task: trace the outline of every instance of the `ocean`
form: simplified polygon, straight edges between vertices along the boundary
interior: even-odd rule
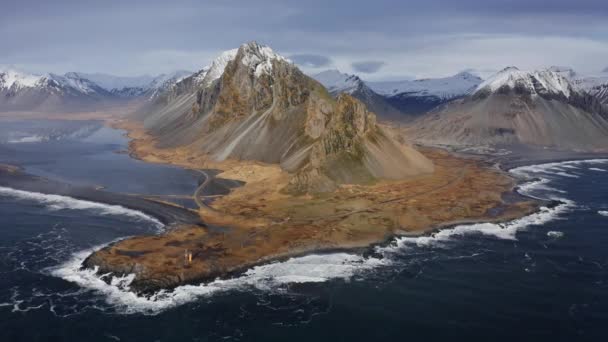
[[[526,217],[502,224],[484,223],[452,227],[421,237],[398,237],[365,253],[335,253],[298,257],[253,268],[239,277],[200,285],[190,285],[144,297],[128,292],[129,277],[112,279],[109,285],[89,270],[80,270],[80,263],[93,250],[127,236],[163,232],[163,224],[148,215],[121,207],[0,187],[0,341],[373,341],[406,340],[422,341],[469,340],[602,341],[608,333],[608,160],[589,160],[526,166],[510,171],[529,180],[518,189],[524,195],[560,201]],[[121,131],[103,126],[100,122],[19,121],[2,123],[0,130],[0,163],[19,164],[29,173],[74,183],[100,186],[112,191],[143,194],[191,194],[199,181],[195,171],[137,161],[124,153],[128,142]]]

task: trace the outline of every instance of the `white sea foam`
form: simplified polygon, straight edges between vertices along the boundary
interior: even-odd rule
[[[482,223],[456,226],[452,228],[444,229],[428,236],[400,237],[387,246],[375,248],[380,257],[367,257],[346,253],[337,253],[318,255],[310,255],[254,267],[239,277],[225,280],[217,280],[207,284],[179,286],[172,291],[161,291],[149,297],[138,296],[129,290],[128,286],[134,276],[113,279],[108,285],[91,269],[81,269],[82,262],[93,250],[82,251],[73,255],[72,259],[52,270],[51,274],[103,294],[107,302],[120,312],[128,313],[156,314],[166,309],[194,301],[199,298],[225,291],[255,288],[261,290],[277,290],[290,283],[310,283],[323,282],[333,279],[348,279],[364,271],[393,264],[394,255],[416,246],[432,247],[441,246],[443,242],[473,234],[480,234],[506,240],[516,240],[516,233],[534,225],[541,225],[556,219],[576,206],[574,202],[565,198],[551,197],[562,202],[552,207],[541,207],[538,212],[506,223]],[[563,191],[549,187],[550,179],[537,179],[520,186],[519,191],[527,196],[537,190],[549,190],[554,193]],[[511,170],[516,174],[531,177],[548,170],[561,163],[553,163],[553,165],[527,166]],[[608,160],[565,162],[574,165],[585,163],[604,163]],[[549,236],[556,235],[550,232]]]
[[[46,137],[40,136],[34,135],[36,136],[27,136],[18,138],[10,139],[9,138],[8,143],[14,144],[25,143],[33,143],[42,142],[48,140],[48,138]]]
[[[599,214],[603,216],[607,216],[608,218],[608,211],[598,211],[598,215]]]
[[[101,215],[127,216],[139,220],[147,221],[153,223],[157,229],[161,229],[164,225],[156,219],[139,211],[130,209],[117,205],[112,205],[77,199],[67,196],[48,194],[19,190],[0,186],[0,196],[6,196],[22,200],[31,200],[45,205],[48,210],[61,210],[65,209],[78,210],[91,210]]]
[[[549,231],[548,233],[547,231],[547,236],[553,238],[560,238],[564,236],[564,233],[559,231]]]
[[[592,167],[593,168],[589,168],[589,170],[601,172],[606,172],[606,170],[604,169]]]
[[[322,255],[310,255],[254,267],[239,277],[226,280],[217,280],[207,284],[180,286],[171,291],[160,291],[149,297],[139,296],[129,290],[129,285],[133,279],[133,275],[122,277],[114,277],[108,285],[93,269],[81,269],[82,261],[96,249],[91,249],[75,253],[69,261],[49,270],[51,274],[102,294],[107,302],[122,313],[135,313],[156,314],[166,309],[184,304],[205,296],[220,292],[240,289],[255,288],[262,290],[273,290],[290,283],[309,283],[324,282],[330,279],[347,279],[366,269],[371,269],[384,263],[383,260],[344,253],[337,253]]]
[[[535,173],[543,173],[556,174],[555,171],[562,172],[564,167],[572,167],[587,164],[593,165],[598,164],[603,164],[608,163],[608,159],[590,159],[588,160],[577,160],[573,161],[557,162],[524,166],[511,169],[510,172],[518,175],[525,176],[529,176]]]
[[[574,206],[574,202],[566,199],[561,199],[562,203],[550,208],[548,207],[541,207],[539,211],[524,217],[511,221],[503,223],[481,223],[465,225],[459,225],[452,228],[441,230],[428,236],[412,237],[405,237],[397,238],[392,245],[385,247],[378,247],[377,251],[383,253],[395,251],[395,248],[405,248],[409,246],[433,246],[449,240],[455,237],[460,237],[473,234],[480,234],[506,240],[516,240],[516,233],[533,225],[541,225],[556,219],[562,214],[571,210]]]

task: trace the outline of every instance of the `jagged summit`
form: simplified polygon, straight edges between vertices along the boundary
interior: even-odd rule
[[[365,105],[349,95],[343,94],[334,99],[321,84],[305,75],[293,64],[267,47],[253,42],[222,54],[212,65],[200,84],[194,84],[191,77],[177,84],[177,88],[190,81],[191,87],[183,92],[165,96],[163,105],[149,111],[143,123],[157,139],[159,147],[186,147],[195,149],[217,161],[231,160],[254,160],[279,165],[293,176],[288,190],[298,192],[331,191],[337,184],[370,182],[380,178],[394,179],[432,171],[432,163],[414,150],[395,141],[377,125],[375,115],[367,110]]]

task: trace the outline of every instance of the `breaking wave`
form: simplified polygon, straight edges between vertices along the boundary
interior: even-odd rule
[[[35,135],[33,136],[26,136],[17,138],[9,139],[7,142],[11,144],[30,143],[36,143],[46,141],[48,140],[48,138],[43,136]]]
[[[576,203],[563,197],[564,191],[548,186],[552,180],[538,176],[549,174],[557,176],[570,177],[563,174],[565,169],[573,169],[584,163],[604,163],[608,160],[577,161],[527,166],[510,170],[515,175],[528,178],[528,182],[521,184],[518,190],[521,194],[533,197],[558,201],[554,206],[542,206],[537,212],[518,219],[502,223],[487,223],[463,224],[441,230],[430,235],[411,237],[397,237],[389,245],[376,247],[372,256],[365,256],[347,253],[335,253],[297,257],[252,268],[239,277],[223,280],[218,280],[205,284],[180,286],[170,291],[160,291],[150,296],[139,296],[129,290],[129,285],[133,279],[133,275],[109,279],[109,285],[105,280],[108,275],[100,276],[92,269],[81,269],[82,261],[96,249],[88,249],[76,253],[66,262],[49,270],[50,274],[59,277],[102,295],[105,301],[119,312],[127,314],[140,313],[153,315],[173,307],[192,302],[200,298],[227,291],[256,289],[264,291],[279,291],[289,284],[298,283],[316,283],[339,279],[346,280],[369,271],[396,264],[399,254],[420,247],[444,247],[445,242],[472,235],[482,235],[505,240],[517,240],[517,233],[535,225],[541,225],[559,218],[576,207]],[[562,232],[548,232],[548,236],[554,238],[562,236]],[[600,211],[600,214],[608,216],[608,212]]]
[[[598,215],[599,214],[603,216],[607,216],[608,218],[608,211],[598,211]]]
[[[286,261],[272,263],[252,268],[239,277],[225,280],[216,280],[207,284],[180,286],[170,291],[160,291],[148,297],[138,295],[129,290],[129,285],[133,279],[133,275],[122,277],[113,277],[107,284],[104,280],[104,276],[97,275],[95,269],[81,269],[82,261],[97,248],[76,252],[69,261],[57,267],[48,270],[51,275],[62,278],[103,295],[107,303],[114,307],[118,312],[128,314],[136,313],[151,314],[157,314],[167,309],[191,302],[199,298],[220,292],[225,292],[233,290],[244,290],[253,288],[265,291],[277,289],[286,284],[301,283],[314,283],[323,282],[333,279],[347,279],[366,269],[371,269],[385,263],[384,259],[366,258],[361,256],[345,253],[336,253],[324,255],[311,255],[290,259]]]
[[[144,220],[153,223],[159,231],[164,225],[156,219],[139,211],[126,208],[119,205],[112,205],[89,201],[81,200],[66,196],[40,193],[20,190],[0,186],[0,196],[6,196],[22,200],[31,200],[45,205],[48,210],[62,210],[66,209],[75,210],[90,210],[101,215],[105,215],[126,216],[138,220]]]

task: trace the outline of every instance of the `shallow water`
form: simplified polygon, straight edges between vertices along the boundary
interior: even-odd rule
[[[0,341],[153,341],[260,340],[268,341],[359,340],[495,340],[533,339],[542,341],[603,340],[608,317],[608,185],[608,161],[591,161],[552,164],[515,169],[513,173],[535,179],[521,187],[521,192],[535,197],[561,200],[559,205],[502,225],[490,224],[461,225],[429,236],[399,238],[364,255],[341,253],[308,256],[254,268],[241,277],[197,286],[183,286],[170,293],[159,293],[150,298],[136,297],[126,290],[129,279],[114,279],[113,285],[108,285],[90,272],[78,269],[80,262],[90,251],[111,241],[134,234],[154,233],[163,228],[151,218],[106,207],[73,202],[65,198],[46,198],[0,190]],[[29,171],[39,169],[58,177],[73,177],[87,183],[102,179],[110,189],[114,180],[96,175],[97,168],[75,170],[44,160],[37,166],[34,155],[25,163]],[[19,145],[19,151],[36,151],[44,155],[47,147],[69,162],[72,146],[42,139],[38,142],[3,143],[0,147],[0,163],[9,158],[3,151]],[[118,161],[122,172],[152,167],[138,176],[139,192],[157,191],[157,171],[158,165],[142,166],[136,161]],[[102,148],[82,152],[91,160],[108,153],[114,158],[128,157],[112,152],[125,147],[120,132],[104,128]],[[168,193],[182,189],[188,194],[193,185],[176,181],[178,185],[161,185]],[[100,142],[94,133],[78,139]]]

